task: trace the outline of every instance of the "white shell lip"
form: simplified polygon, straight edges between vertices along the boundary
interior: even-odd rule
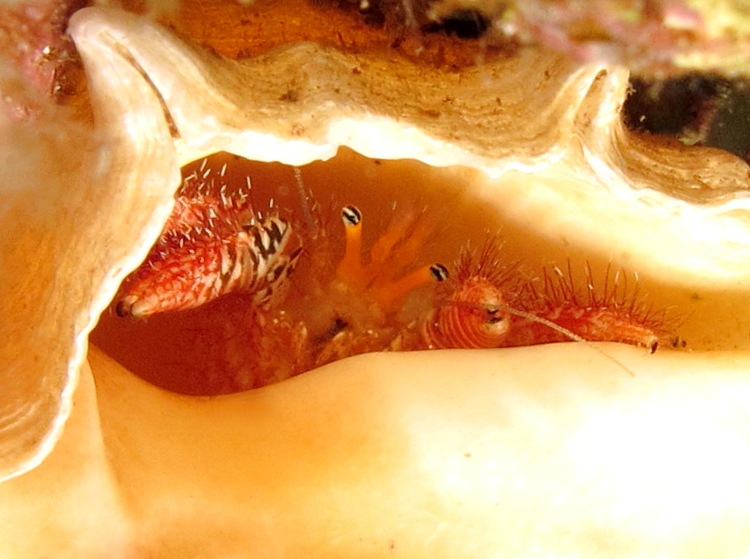
[[[546,220],[550,236],[560,237],[560,231],[588,249],[617,259],[615,247],[627,247],[630,268],[650,270],[688,285],[704,285],[707,273],[713,283],[734,287],[750,278],[745,264],[750,250],[750,176],[747,165],[734,156],[711,149],[687,149],[657,141],[647,141],[625,130],[618,113],[628,91],[628,70],[599,64],[581,65],[548,53],[523,49],[516,57],[486,64],[454,75],[400,60],[346,54],[304,42],[244,62],[222,60],[179,42],[166,31],[129,14],[93,8],[76,13],[70,29],[91,76],[109,76],[108,95],[125,87],[114,68],[124,61],[136,67],[168,110],[165,114],[173,132],[180,165],[223,150],[256,161],[279,161],[293,166],[331,157],[344,145],[369,158],[418,160],[437,167],[460,165],[482,170],[487,181],[477,180],[476,190],[499,207],[505,191],[525,190],[524,203],[561,209]],[[608,215],[606,232],[589,216]],[[296,102],[283,100],[289,88],[294,88]],[[383,82],[382,75],[395,76],[390,82]]]
[[[173,194],[162,185],[179,185],[179,173],[169,132],[157,103],[151,102],[136,110],[130,110],[151,93],[147,85],[127,64],[119,65],[121,84],[128,85],[99,112],[102,124],[94,134],[83,128],[42,135],[35,142],[14,146],[23,139],[11,136],[9,149],[31,149],[30,161],[51,161],[56,167],[50,172],[30,167],[28,180],[18,189],[0,193],[8,210],[3,217],[8,236],[1,241],[4,264],[0,279],[3,314],[14,319],[2,322],[3,339],[14,341],[0,348],[4,368],[0,381],[0,480],[11,479],[36,467],[53,449],[71,412],[72,398],[87,350],[88,336],[125,274],[142,260],[169,214]],[[135,133],[149,139],[143,145],[129,142]],[[138,182],[138,197],[134,197],[134,181]],[[126,113],[125,119],[108,118]],[[127,238],[127,247],[122,245],[123,236]]]
[[[645,149],[622,127],[618,114],[627,89],[627,70],[596,64],[580,66],[556,56],[527,50],[516,58],[465,71],[459,78],[401,61],[349,55],[302,43],[246,62],[223,61],[184,44],[164,30],[133,15],[110,9],[90,8],[76,13],[69,28],[86,67],[97,126],[98,144],[92,148],[87,171],[64,188],[80,187],[85,181],[98,183],[85,192],[102,202],[98,212],[88,211],[78,219],[92,219],[101,237],[87,239],[89,253],[96,254],[85,293],[74,291],[75,305],[52,305],[53,318],[67,336],[56,342],[64,348],[40,364],[47,342],[41,338],[28,348],[31,358],[17,371],[10,367],[1,382],[11,388],[16,378],[40,378],[26,395],[11,397],[3,408],[0,435],[0,480],[16,476],[38,465],[53,447],[70,412],[70,402],[91,329],[125,274],[142,260],[169,213],[182,164],[222,150],[258,161],[279,161],[293,166],[331,157],[342,144],[372,158],[412,158],[436,166],[467,165],[485,172],[474,188],[489,204],[502,205],[513,195],[523,192],[524,200],[516,202],[518,220],[530,206],[553,216],[545,222],[551,237],[563,231],[587,248],[611,254],[611,245],[630,247],[633,264],[689,284],[709,281],[718,286],[748,286],[750,237],[747,166],[738,165],[736,158],[710,150],[689,152],[664,146]],[[611,216],[607,232],[588,222],[591,213]],[[280,100],[291,80],[300,91],[298,103]],[[701,162],[703,174],[674,167],[673,161]],[[439,78],[452,93],[449,104],[444,89],[431,87]],[[62,281],[54,297],[71,297]],[[422,109],[439,105],[440,119]],[[338,93],[327,87],[334,79],[342,82]],[[398,77],[385,88],[381,75]],[[649,171],[659,181],[649,182]]]

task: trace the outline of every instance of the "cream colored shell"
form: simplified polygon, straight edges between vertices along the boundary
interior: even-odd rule
[[[461,166],[475,171],[458,175],[489,208],[518,223],[533,223],[535,234],[556,243],[571,243],[597,258],[608,259],[680,289],[721,291],[732,310],[747,302],[750,283],[750,203],[747,166],[737,158],[716,150],[680,147],[629,133],[618,118],[629,85],[626,69],[598,64],[580,65],[550,53],[523,49],[515,56],[451,74],[392,58],[348,54],[310,44],[297,44],[243,63],[223,60],[182,43],[166,31],[129,14],[101,9],[86,9],[74,16],[70,30],[85,64],[95,115],[95,129],[70,129],[67,136],[44,138],[31,151],[32,139],[16,138],[20,157],[56,158],[52,168],[28,166],[36,180],[2,192],[4,235],[0,241],[3,344],[0,348],[0,475],[6,480],[34,468],[51,452],[64,427],[87,348],[87,336],[122,280],[143,258],[167,218],[183,164],[223,149],[255,161],[280,161],[292,166],[333,157],[342,145],[374,159],[415,159],[437,167]],[[750,357],[716,353],[716,363],[750,364]],[[712,339],[706,346],[727,349],[743,345]],[[732,330],[748,328],[748,318],[736,315]],[[296,89],[295,102],[282,100],[290,87]],[[709,331],[721,319],[707,319]]]
[[[515,57],[451,74],[396,59],[349,55],[310,44],[299,44],[243,63],[222,60],[187,46],[165,31],[127,14],[92,8],[76,15],[70,29],[85,63],[96,114],[96,133],[71,152],[68,145],[56,145],[68,167],[34,185],[5,194],[13,208],[6,227],[26,236],[4,238],[7,267],[2,277],[7,317],[18,316],[38,326],[32,339],[22,340],[13,321],[5,322],[6,338],[19,341],[5,348],[10,366],[3,382],[5,428],[0,439],[4,476],[13,475],[35,465],[48,452],[63,423],[85,346],[85,337],[126,271],[142,258],[167,214],[182,164],[223,149],[257,161],[280,161],[294,166],[330,157],[343,145],[374,159],[413,158],[435,166],[459,165],[480,170],[471,189],[518,220],[533,219],[539,234],[565,238],[585,249],[617,260],[627,251],[627,267],[691,286],[710,283],[714,289],[744,288],[750,276],[747,263],[750,240],[747,166],[732,156],[715,150],[685,149],[633,136],[623,128],[618,112],[627,90],[627,70],[597,64],[581,66],[549,53],[524,49]],[[290,86],[297,90],[297,102],[281,100]],[[46,210],[42,217],[28,201],[29,195]],[[606,216],[604,229],[595,216]]]

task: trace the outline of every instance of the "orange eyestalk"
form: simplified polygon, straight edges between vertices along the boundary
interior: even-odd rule
[[[338,278],[345,278],[348,283],[359,286],[364,287],[367,280],[365,268],[362,263],[361,250],[362,215],[360,211],[356,206],[349,205],[342,208],[342,220],[345,227],[345,234],[346,240],[344,256],[338,266],[336,272]]]
[[[379,285],[376,289],[379,298],[382,304],[387,307],[391,306],[397,301],[402,300],[411,290],[432,282],[444,282],[448,277],[448,271],[446,267],[441,264],[436,263],[418,269],[394,281],[389,282],[385,285]]]
[[[390,227],[376,242],[370,250],[368,263],[363,263],[361,238],[362,232],[362,212],[355,206],[349,205],[342,208],[342,221],[345,227],[346,243],[345,253],[336,270],[337,281],[357,291],[365,292],[376,301],[380,309],[388,312],[396,309],[399,303],[412,290],[435,281],[444,281],[448,275],[447,269],[440,264],[432,264],[403,275],[399,275],[401,271],[411,264],[418,255],[426,236],[424,228],[419,226],[418,219],[409,218]]]
[[[445,281],[449,275],[445,266],[436,263],[413,268],[421,253],[427,237],[427,229],[418,216],[410,215],[389,226],[368,251],[362,249],[362,213],[357,207],[349,205],[341,208],[341,217],[345,230],[345,248],[344,255],[338,265],[331,285],[324,285],[319,291],[329,297],[321,312],[309,317],[311,349],[314,365],[321,365],[337,359],[365,352],[386,350],[415,313],[431,306],[435,294],[428,289],[412,297],[415,290]],[[405,305],[409,310],[410,318],[404,319],[402,315]]]

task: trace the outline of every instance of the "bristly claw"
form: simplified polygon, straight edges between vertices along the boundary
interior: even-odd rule
[[[115,307],[118,316],[143,317],[158,313],[192,309],[230,293],[247,293],[253,295],[253,304],[266,308],[279,299],[278,294],[285,292],[289,276],[294,269],[300,254],[300,248],[293,249],[291,225],[285,220],[275,215],[262,220],[259,214],[253,213],[246,193],[228,194],[223,185],[216,195],[205,185],[198,188],[185,187],[178,193],[173,211],[159,239],[142,265],[126,279]]]

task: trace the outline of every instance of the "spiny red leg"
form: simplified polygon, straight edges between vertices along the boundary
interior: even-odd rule
[[[657,323],[652,324],[637,317],[631,316],[615,308],[590,308],[567,305],[562,305],[557,307],[534,312],[531,318],[516,318],[513,323],[512,333],[503,345],[507,347],[569,341],[575,336],[588,341],[608,341],[624,343],[645,347],[653,353],[661,342]],[[534,318],[544,320],[558,327],[557,329]]]
[[[566,341],[612,341],[647,347],[653,352],[659,344],[666,341],[673,345],[675,338],[669,335],[663,315],[654,314],[643,302],[637,291],[628,289],[626,273],[617,272],[612,279],[608,267],[601,290],[597,290],[590,267],[586,268],[586,289],[582,292],[576,289],[570,262],[566,273],[558,268],[554,268],[554,277],[544,273],[543,292],[539,293],[531,284],[521,284],[516,265],[505,265],[501,257],[499,240],[490,238],[476,256],[466,247],[456,263],[456,274],[447,284],[449,291],[443,302],[410,325],[391,345],[391,349],[480,348],[521,346]]]
[[[624,343],[645,347],[653,352],[661,344],[675,345],[676,338],[671,334],[663,313],[655,313],[647,306],[636,288],[630,289],[628,285],[628,275],[619,270],[610,278],[611,268],[607,267],[601,286],[597,288],[590,266],[586,267],[586,290],[576,290],[570,262],[566,273],[555,267],[553,277],[545,272],[542,292],[526,291],[530,296],[515,303],[520,307],[514,318],[510,335],[504,342],[505,346],[532,345],[581,339],[589,341],[608,341]]]

